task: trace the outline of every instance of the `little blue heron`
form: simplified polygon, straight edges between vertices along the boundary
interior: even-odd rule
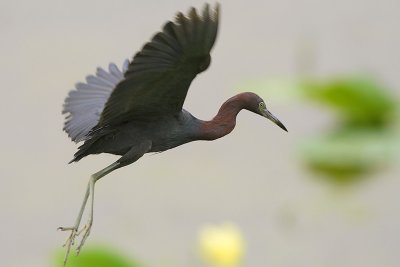
[[[82,232],[82,239],[77,248],[78,254],[90,233],[93,221],[94,188],[97,180],[117,169],[135,162],[145,154],[151,152],[161,152],[195,140],[213,140],[225,136],[234,129],[237,115],[243,108],[265,117],[287,132],[284,125],[267,109],[264,101],[256,94],[249,92],[237,94],[223,103],[216,116],[210,121],[199,120],[182,108],[189,87],[196,75],[208,69],[211,60],[210,53],[217,35],[219,15],[219,5],[212,10],[207,3],[200,15],[192,7],[187,16],[178,13],[174,22],[169,22],[134,56],[132,61],[126,60],[121,70],[114,64],[109,65],[108,71],[98,67],[96,75],[87,76],[86,83],[77,83],[75,89],[70,92],[63,105],[63,113],[67,114],[64,129],[72,140],[76,142],[84,141],[75,154],[71,162],[76,162],[90,154],[110,153],[121,156],[117,161],[91,176],[78,217],[72,227],[59,227],[63,231],[71,231],[65,245],[67,249],[64,264],[74,240]],[[78,230],[89,195],[90,197],[90,211],[88,223],[82,229]]]

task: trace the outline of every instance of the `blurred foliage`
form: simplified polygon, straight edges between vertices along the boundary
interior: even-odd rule
[[[392,122],[397,103],[393,99],[393,98],[386,89],[370,79],[357,77],[355,78],[352,77],[348,78],[342,78],[325,81],[315,81],[309,80],[301,83],[300,89],[302,90],[306,97],[332,108],[340,113],[340,117],[347,124],[346,127],[372,127],[376,128],[388,126],[388,123]]]
[[[326,133],[303,142],[302,151],[305,162],[312,170],[323,174],[332,181],[336,183],[350,183],[364,178],[359,174],[365,174],[385,165],[390,161],[398,144],[396,136],[392,130],[394,123],[397,103],[387,89],[368,78],[351,77],[321,81],[315,81],[309,80],[301,82],[299,87],[306,98],[329,107],[338,113],[338,124]]]
[[[344,129],[307,140],[302,145],[301,150],[304,160],[310,169],[321,174],[325,174],[325,178],[340,184],[354,182],[364,177],[360,174],[365,174],[385,165],[389,163],[397,147],[395,136],[387,131],[368,129],[361,129]]]
[[[245,248],[244,241],[240,230],[234,223],[225,223],[220,225],[207,225],[202,228],[199,233],[198,240],[199,249],[200,255],[204,261],[214,267],[235,267],[241,264]]]
[[[70,255],[67,263],[65,267],[143,267],[143,265],[131,260],[112,249],[107,247],[102,247],[87,247],[77,256]],[[52,266],[60,267],[64,267],[63,263],[65,252],[64,248],[63,250],[57,251],[55,258],[54,265]]]
[[[256,80],[242,84],[242,88],[250,88],[261,95],[267,92],[270,99],[279,100],[287,102],[302,101],[306,100],[317,104],[323,108],[328,108],[336,114],[334,125],[324,133],[319,133],[303,141],[301,145],[301,156],[307,167],[321,177],[336,184],[348,184],[363,179],[366,174],[385,166],[389,163],[399,148],[399,138],[395,131],[397,124],[399,101],[381,84],[366,76],[348,76],[329,79],[304,78],[296,79],[280,79]]]

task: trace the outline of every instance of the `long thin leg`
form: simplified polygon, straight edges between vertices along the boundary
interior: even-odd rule
[[[82,228],[83,235],[80,243],[78,247],[77,248],[77,256],[80,252],[80,251],[89,235],[93,223],[94,205],[94,192],[95,184],[98,180],[117,168],[119,167],[120,163],[119,161],[118,161],[98,172],[92,175],[89,182],[89,189],[91,198],[89,219],[87,223],[83,229]]]
[[[64,259],[64,265],[66,264],[71,247],[75,242],[75,238],[83,232],[84,233],[81,241],[77,249],[77,254],[79,254],[80,250],[90,233],[90,229],[92,225],[93,221],[94,196],[94,188],[95,182],[109,173],[119,167],[120,163],[118,161],[96,173],[92,175],[89,181],[83,201],[75,223],[72,227],[59,227],[58,229],[62,231],[71,231],[71,232],[64,245],[66,248],[66,253]],[[87,224],[79,232],[79,226],[90,194],[91,198],[91,207],[89,219]]]
[[[150,151],[151,145],[152,145],[151,141],[146,140],[141,142],[136,146],[134,146],[124,155],[120,159],[114,163],[96,173],[91,176],[79,214],[73,227],[61,227],[58,229],[65,231],[71,231],[71,233],[65,244],[67,248],[66,254],[64,260],[64,265],[66,264],[71,246],[74,245],[74,240],[79,234],[83,233],[81,241],[77,248],[77,253],[78,255],[90,233],[93,222],[94,198],[94,191],[95,183],[101,178],[118,168],[125,166],[134,162],[144,155],[146,152]],[[91,196],[91,205],[88,223],[78,233],[78,230],[87,202],[89,195]]]
[[[86,206],[87,200],[90,194],[90,184],[88,184],[87,188],[80,211],[73,227],[59,227],[58,230],[60,230],[65,231],[79,228],[80,222]]]
[[[82,216],[84,212],[86,205],[90,192],[90,184],[88,184],[84,198],[79,213],[75,222],[74,226],[70,227],[59,227],[58,229],[62,231],[71,231],[70,235],[67,239],[64,245],[65,247],[66,245],[66,254],[64,260],[64,266],[66,263],[67,259],[71,246],[75,244],[74,243],[75,238],[79,235],[78,231]]]

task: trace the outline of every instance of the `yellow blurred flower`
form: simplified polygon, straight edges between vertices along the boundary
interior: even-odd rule
[[[199,252],[204,261],[216,267],[235,267],[240,265],[243,256],[245,247],[243,238],[239,228],[234,223],[225,223],[220,225],[206,225],[200,230],[198,238],[199,248]]]

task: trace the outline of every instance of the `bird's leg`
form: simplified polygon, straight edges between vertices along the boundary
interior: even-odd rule
[[[96,181],[103,177],[114,170],[123,166],[125,166],[134,162],[144,155],[148,151],[150,150],[151,146],[151,141],[144,141],[138,145],[133,147],[124,155],[118,160],[114,163],[98,172],[92,175],[89,184],[91,199],[91,206],[89,218],[88,222],[82,230],[83,234],[82,239],[77,249],[77,255],[78,255],[86,240],[90,233],[93,221],[94,197],[94,189]]]
[[[93,222],[94,200],[94,190],[95,184],[98,180],[119,167],[120,163],[119,161],[118,161],[96,173],[91,176],[89,183],[89,189],[91,198],[90,203],[90,211],[89,218],[87,223],[84,227],[78,234],[79,234],[83,232],[83,235],[80,243],[78,246],[76,251],[77,255],[81,252],[80,251],[84,244],[90,233]]]
[[[94,196],[94,191],[95,183],[101,178],[108,174],[114,170],[132,163],[137,160],[150,150],[152,143],[147,140],[142,142],[136,146],[132,147],[129,151],[118,160],[112,164],[96,173],[91,176],[84,199],[82,206],[74,226],[72,227],[61,227],[58,229],[65,231],[72,231],[70,235],[65,244],[67,248],[66,254],[64,260],[64,265],[66,264],[71,246],[74,244],[74,240],[79,234],[83,233],[81,241],[77,248],[77,253],[78,255],[90,233],[93,222]],[[91,205],[88,223],[78,232],[78,230],[80,223],[89,195],[91,196]]]
[[[97,180],[119,167],[119,163],[118,161],[96,173],[92,175],[90,179],[87,187],[82,205],[75,223],[72,227],[59,227],[58,229],[62,231],[71,231],[71,232],[64,245],[62,245],[66,247],[66,253],[64,259],[64,265],[66,264],[71,247],[75,242],[75,238],[82,233],[84,233],[82,240],[79,245],[77,249],[77,254],[79,254],[80,250],[90,233],[90,229],[93,221],[93,213],[94,191],[94,185]],[[87,224],[79,231],[79,226],[90,194],[91,196],[91,208],[89,220]]]
[[[90,184],[88,184],[87,188],[82,205],[77,218],[73,227],[59,227],[58,229],[62,231],[71,231],[71,232],[69,236],[65,242],[63,246],[67,247],[66,248],[66,254],[64,258],[64,264],[65,266],[67,260],[70,249],[72,245],[74,245],[75,238],[79,235],[78,231],[82,216],[83,215],[90,192]]]

